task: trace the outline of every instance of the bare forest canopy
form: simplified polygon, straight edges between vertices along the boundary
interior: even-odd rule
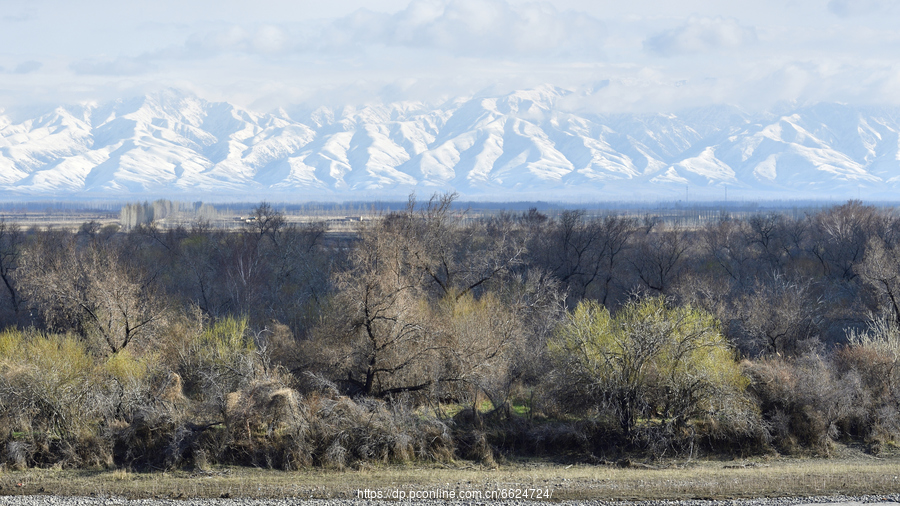
[[[121,466],[154,469],[229,463],[285,468],[310,466],[343,467],[366,462],[443,461],[461,457],[491,463],[498,457],[522,455],[597,461],[635,454],[654,456],[824,451],[836,441],[863,443],[875,454],[900,438],[900,213],[858,202],[801,209],[659,207],[655,209],[469,208],[449,194],[385,207],[292,208],[264,203],[245,209],[161,200],[120,206],[73,228],[0,220],[0,376],[0,457],[8,466]]]

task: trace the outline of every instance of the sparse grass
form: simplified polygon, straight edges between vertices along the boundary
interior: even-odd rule
[[[900,454],[878,459],[847,449],[847,455],[830,459],[790,459],[778,458],[737,461],[669,461],[653,467],[636,466],[621,468],[615,465],[563,465],[540,461],[525,461],[507,464],[491,469],[465,462],[456,462],[448,466],[426,465],[367,466],[347,471],[306,470],[290,472],[249,468],[215,467],[207,471],[180,471],[160,473],[136,473],[127,471],[39,470],[0,473],[0,494],[44,494],[118,496],[130,498],[244,497],[265,498],[356,498],[358,490],[413,490],[494,491],[513,488],[537,488],[551,490],[553,500],[601,499],[632,499],[737,498],[854,494],[887,494],[900,492]]]

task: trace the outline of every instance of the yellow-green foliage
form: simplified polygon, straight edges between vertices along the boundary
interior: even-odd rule
[[[6,370],[17,369],[32,372],[35,381],[45,385],[55,385],[60,388],[67,388],[70,384],[92,377],[93,360],[82,341],[71,335],[47,335],[35,333],[26,334],[13,330],[7,330],[0,337],[0,358]]]
[[[466,383],[476,385],[494,401],[501,403],[500,391],[509,384],[508,370],[511,364],[522,334],[517,316],[491,292],[487,292],[477,299],[470,293],[457,297],[451,295],[443,299],[440,306],[446,314],[446,332],[450,337],[447,343],[444,361],[445,367],[452,368],[446,376],[465,380]]]
[[[226,360],[237,355],[241,355],[255,351],[256,347],[254,341],[248,334],[248,323],[247,318],[240,318],[228,317],[215,322],[212,326],[205,328],[199,337],[197,344],[213,355]]]
[[[743,404],[743,393],[749,381],[742,375],[733,351],[720,331],[718,321],[711,314],[689,306],[671,307],[663,297],[656,297],[630,302],[614,315],[597,303],[589,301],[582,302],[560,327],[550,345],[550,352],[577,388],[615,410],[626,433],[641,420],[657,419],[678,425],[689,422],[694,417],[716,414]]]
[[[21,353],[21,349],[22,333],[14,329],[6,329],[0,333],[0,362],[1,362],[17,354]]]
[[[248,331],[248,323],[246,318],[227,317],[184,337],[176,369],[189,386],[190,392],[185,393],[190,397],[222,397],[227,393],[237,390],[254,376],[255,368],[258,363],[257,348]]]
[[[153,364],[159,359],[155,354],[147,353],[139,357],[135,357],[130,350],[125,349],[115,354],[109,356],[104,365],[104,371],[108,376],[117,380],[122,383],[139,383],[147,380]]]
[[[227,363],[239,357],[255,352],[257,348],[252,338],[248,332],[248,318],[237,318],[230,316],[198,328],[179,328],[171,340],[178,349],[182,360],[194,361],[201,358],[205,363],[209,361]]]
[[[94,361],[81,340],[71,335],[48,335],[7,330],[0,335],[0,392],[3,398],[0,409],[14,411],[5,413],[8,419],[30,425],[34,428],[64,434],[79,431],[91,422],[93,414],[99,406],[93,401],[99,380],[96,374]]]

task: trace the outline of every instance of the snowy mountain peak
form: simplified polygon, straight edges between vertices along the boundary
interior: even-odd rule
[[[0,186],[4,196],[119,196],[124,198],[179,194],[215,194],[227,199],[277,194],[286,199],[403,198],[412,191],[423,193],[453,189],[471,198],[514,199],[584,199],[679,198],[687,186],[696,198],[719,198],[725,187],[751,198],[854,197],[863,189],[872,198],[892,198],[900,182],[900,109],[826,104],[754,116],[731,106],[706,107],[675,114],[618,115],[600,116],[562,110],[570,91],[549,85],[502,95],[448,100],[438,107],[412,102],[316,109],[300,114],[282,108],[265,115],[222,102],[209,102],[193,94],[171,89],[132,99],[58,107],[19,122],[0,114]]]

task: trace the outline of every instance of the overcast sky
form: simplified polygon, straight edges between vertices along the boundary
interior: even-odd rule
[[[900,8],[894,0],[610,0],[555,0],[551,3],[514,0],[291,0],[84,0],[0,0],[0,108],[122,98],[164,87],[184,88],[210,100],[227,100],[262,111],[289,105],[330,105],[405,100],[439,101],[443,98],[510,91],[549,83],[579,92],[567,107],[605,112],[634,111],[668,112],[695,105],[731,104],[750,109],[768,108],[780,103],[830,101],[900,105]]]

